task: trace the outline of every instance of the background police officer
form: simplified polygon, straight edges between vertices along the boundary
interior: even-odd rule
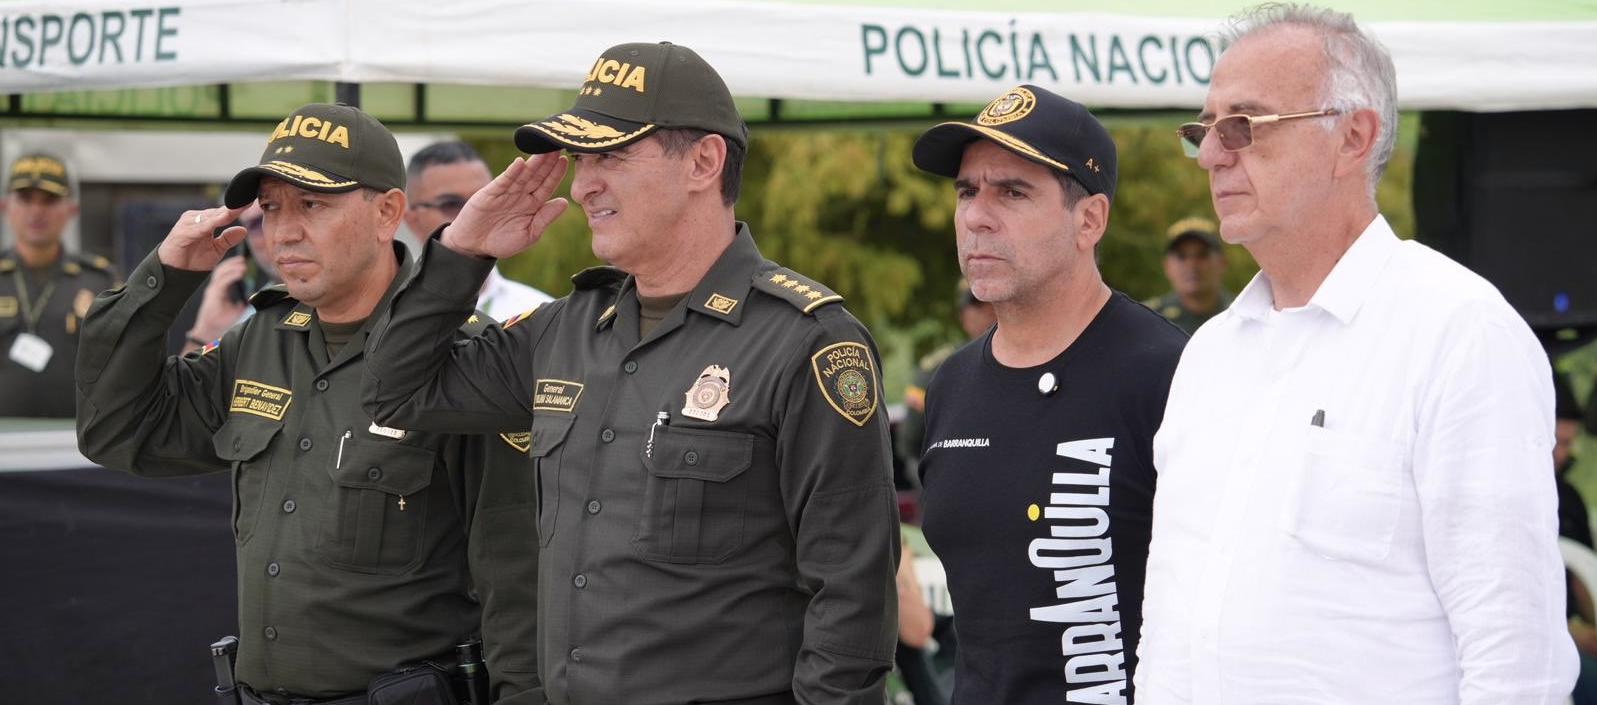
[[[553,703],[880,703],[893,652],[897,536],[886,419],[878,409],[880,382],[874,343],[833,291],[762,258],[746,225],[733,218],[747,131],[720,76],[691,49],[663,43],[619,45],[603,52],[572,109],[517,130],[517,146],[540,157],[514,162],[429,244],[420,273],[394,301],[390,324],[369,340],[368,407],[380,423],[465,430],[527,430],[540,486],[540,669]],[[495,257],[507,257],[533,244],[566,203],[549,197],[563,177],[562,147],[576,160],[572,194],[587,216],[595,255],[613,264],[577,275],[574,293],[454,348],[449,330],[466,315]]]
[[[73,368],[78,342],[78,329],[95,293],[116,285],[116,277],[105,257],[68,254],[61,241],[64,229],[79,212],[65,164],[53,156],[32,153],[16,160],[11,168],[6,197],[0,203],[15,244],[0,252],[0,349],[7,356],[0,363],[0,416],[70,417],[74,415]]]
[[[380,426],[360,410],[359,383],[370,316],[411,270],[409,254],[393,240],[405,208],[403,162],[392,134],[373,118],[351,107],[313,103],[296,111],[274,130],[259,165],[242,170],[229,185],[223,207],[187,213],[133,274],[132,285],[101,294],[84,325],[84,345],[77,362],[80,385],[79,443],[85,455],[106,467],[142,475],[170,476],[232,469],[234,476],[240,624],[237,676],[245,700],[296,698],[361,703],[373,678],[427,660],[449,664],[459,640],[478,629],[478,608],[470,593],[466,525],[471,518],[479,467],[507,461],[490,454],[516,452],[502,439],[472,439]],[[163,359],[164,335],[178,311],[227,250],[246,236],[238,225],[213,238],[213,228],[231,221],[258,196],[270,252],[283,283],[252,297],[258,312],[197,353]],[[531,604],[525,604],[526,621],[501,627],[530,630]]]
[[[1222,287],[1222,277],[1226,268],[1226,260],[1213,222],[1203,218],[1188,218],[1173,223],[1167,231],[1167,245],[1162,261],[1164,273],[1172,291],[1143,303],[1191,335],[1205,322],[1228,307],[1233,296]]]

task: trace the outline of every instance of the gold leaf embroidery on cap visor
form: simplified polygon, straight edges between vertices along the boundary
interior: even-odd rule
[[[307,184],[328,187],[335,187],[354,186],[358,182],[351,180],[337,181],[322,173],[293,163],[277,160],[260,165],[263,168]]]
[[[609,126],[599,124],[568,113],[540,123],[534,123],[526,126],[542,132],[559,143],[585,148],[604,147],[623,143],[641,136],[654,129],[656,125],[646,124],[631,132],[624,133]]]

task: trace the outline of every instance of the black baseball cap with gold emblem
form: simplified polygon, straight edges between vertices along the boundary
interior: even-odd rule
[[[1083,105],[1029,83],[1011,89],[988,104],[972,122],[947,122],[937,125],[921,135],[914,146],[912,154],[915,165],[925,171],[952,178],[957,177],[966,147],[975,140],[987,139],[1024,158],[1070,175],[1091,194],[1103,194],[1112,200],[1116,185],[1117,160],[1114,142],[1105,128]]]
[[[515,131],[515,143],[524,153],[535,154],[565,149],[576,152],[602,152],[617,149],[644,137],[658,128],[694,128],[716,133],[747,148],[747,129],[721,76],[690,48],[666,42],[620,44],[604,51],[587,74],[572,109],[523,126]]]
[[[29,189],[35,189],[61,197],[71,196],[72,190],[67,169],[63,161],[51,155],[39,153],[20,156],[11,166],[8,183],[7,192],[13,192]]]
[[[403,157],[391,132],[377,120],[357,108],[340,104],[309,104],[293,112],[273,129],[258,165],[244,169],[233,178],[225,191],[224,202],[230,208],[243,207],[258,197],[260,178],[270,176],[307,190],[326,193],[342,193],[364,186],[381,191],[404,188],[406,176]]]

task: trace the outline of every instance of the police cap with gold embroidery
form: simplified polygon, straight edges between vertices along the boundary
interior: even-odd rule
[[[26,189],[35,189],[61,197],[71,196],[71,184],[65,164],[58,158],[50,155],[36,153],[22,156],[13,162],[10,171],[7,192],[14,192]]]
[[[946,122],[933,127],[918,138],[912,153],[914,163],[922,170],[951,178],[957,177],[966,147],[972,142],[985,138],[1026,159],[1071,176],[1091,194],[1103,194],[1112,200],[1116,185],[1117,162],[1114,142],[1102,124],[1081,104],[1034,85],[1021,85],[1008,91],[988,104],[972,122]]]
[[[364,186],[381,191],[405,188],[405,162],[392,133],[376,119],[356,108],[340,104],[310,104],[296,110],[273,129],[258,165],[244,169],[232,179],[225,192],[224,203],[231,208],[241,207],[256,199],[261,177],[277,178],[305,190],[327,193],[342,193]]]
[[[576,152],[602,152],[617,149],[644,137],[658,128],[694,128],[716,133],[746,148],[747,128],[735,106],[731,94],[719,74],[692,49],[667,42],[619,44],[605,51],[589,70],[572,109],[523,126],[515,132],[515,144],[524,152],[534,154],[564,149]]]

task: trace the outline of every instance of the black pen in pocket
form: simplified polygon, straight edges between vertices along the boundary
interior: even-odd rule
[[[1325,426],[1325,411],[1322,409],[1317,409],[1311,419],[1310,425],[1315,427],[1324,428]]]

